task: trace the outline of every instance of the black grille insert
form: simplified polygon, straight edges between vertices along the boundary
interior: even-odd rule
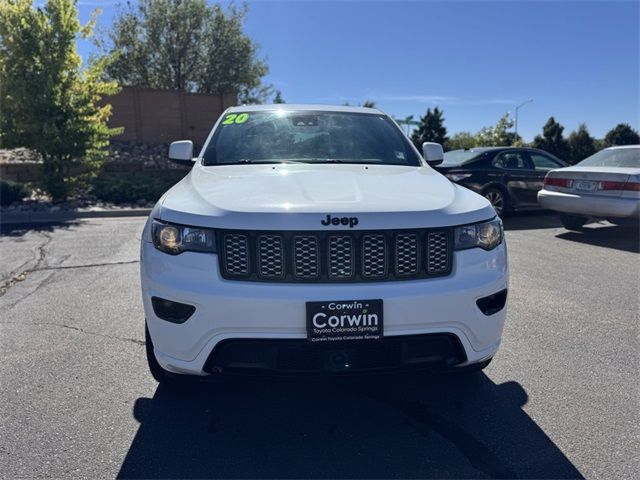
[[[313,343],[303,339],[235,339],[223,340],[213,351],[204,366],[205,372],[240,373],[340,373],[452,366],[466,361],[464,350],[458,338],[452,334],[424,334],[418,335],[385,337],[375,341],[354,341],[322,343]]]
[[[405,280],[449,275],[452,268],[452,252],[451,229],[432,229],[426,230],[372,231],[312,231],[306,232],[238,231],[218,230],[221,271],[223,278],[250,281],[273,282],[359,282]]]

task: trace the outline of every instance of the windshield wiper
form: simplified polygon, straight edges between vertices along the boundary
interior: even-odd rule
[[[270,164],[291,163],[298,163],[300,162],[296,162],[287,160],[259,160],[243,159],[239,159],[234,162],[226,163],[225,162],[226,165],[233,164]]]
[[[314,158],[309,161],[309,163],[316,163],[320,164],[325,163],[348,163],[338,159],[328,158]],[[349,163],[353,163],[354,162],[349,162]]]

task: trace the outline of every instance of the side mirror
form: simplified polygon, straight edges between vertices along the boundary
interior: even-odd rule
[[[444,154],[442,146],[440,144],[432,142],[424,142],[422,146],[423,152],[423,157],[428,164],[433,167],[438,165],[442,163],[444,159]]]
[[[193,141],[176,141],[171,143],[169,151],[169,160],[182,165],[190,166],[194,163],[193,152]]]

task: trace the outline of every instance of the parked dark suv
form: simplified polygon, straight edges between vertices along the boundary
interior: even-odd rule
[[[485,196],[492,204],[497,213],[501,215],[515,209],[540,208],[537,202],[537,192],[542,189],[544,177],[549,170],[568,166],[565,162],[544,151],[531,148],[505,147],[486,147],[449,151],[444,154],[444,162],[435,168],[453,181]]]

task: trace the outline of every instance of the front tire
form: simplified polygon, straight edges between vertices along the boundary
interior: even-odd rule
[[[581,231],[583,226],[587,222],[587,218],[579,216],[565,214],[561,214],[560,217],[561,222],[566,229],[571,230],[577,231]]]
[[[508,210],[508,200],[506,194],[501,190],[497,188],[489,188],[483,192],[483,196],[489,201],[499,217],[502,217]]]

